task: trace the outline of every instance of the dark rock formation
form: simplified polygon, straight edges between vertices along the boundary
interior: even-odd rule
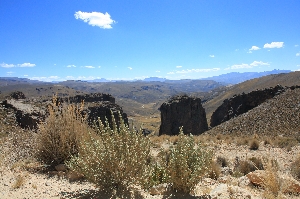
[[[14,110],[15,114],[16,121],[21,128],[30,129],[37,129],[37,126],[39,122],[44,121],[45,117],[45,111],[41,110],[41,109],[30,104],[25,104],[20,101],[12,99],[13,100],[4,100],[2,103],[2,105],[6,108],[11,108]]]
[[[179,132],[179,127],[183,126],[183,130],[184,134],[189,134],[198,135],[202,133],[207,130],[208,130],[208,126],[206,118],[205,110],[202,106],[200,98],[194,98],[186,96],[177,96],[172,98],[167,102],[163,103],[160,108],[161,114],[161,124],[160,128],[159,135],[165,134],[170,135],[177,135]]]
[[[23,92],[19,91],[14,91],[16,92],[12,92],[10,95],[11,98],[16,99],[25,99],[26,98]]]
[[[128,127],[128,121],[127,114],[122,112],[124,111],[122,109],[119,105],[106,101],[102,101],[104,102],[90,103],[89,103],[87,107],[84,111],[87,115],[88,113],[88,121],[90,125],[94,125],[95,121],[97,125],[98,118],[100,118],[102,123],[105,125],[105,119],[106,117],[109,122],[110,127],[112,127],[112,112],[113,114],[117,125],[118,127],[120,123],[120,119],[119,115],[121,115],[123,120],[124,120],[124,122]]]
[[[276,95],[280,94],[285,91],[285,88],[279,85],[277,87],[271,88],[261,90],[253,91],[247,94],[243,93],[239,95],[233,96],[232,98],[224,100],[222,105],[218,107],[214,113],[212,114],[210,126],[214,127],[222,123],[231,119],[232,118],[247,112],[261,104],[267,100],[272,98]]]
[[[90,93],[92,94],[79,95],[73,96],[75,97],[59,98],[58,97],[57,102],[61,103],[65,102],[74,103],[81,103],[83,100],[86,103],[91,102],[95,102],[108,101],[114,104],[116,99],[109,94],[99,93]]]

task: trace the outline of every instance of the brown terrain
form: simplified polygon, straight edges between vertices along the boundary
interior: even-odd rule
[[[82,176],[75,175],[70,169],[57,167],[50,169],[34,158],[34,144],[40,122],[45,120],[48,115],[46,107],[51,104],[52,96],[57,94],[60,103],[74,102],[78,104],[85,98],[85,105],[83,113],[88,113],[93,116],[93,120],[98,117],[102,119],[106,117],[110,120],[109,115],[111,109],[115,115],[119,110],[124,117],[128,117],[129,128],[142,126],[144,134],[152,133],[148,136],[151,142],[151,154],[155,160],[161,152],[176,147],[179,137],[165,130],[161,131],[158,136],[160,125],[167,122],[170,129],[188,125],[187,129],[191,131],[197,147],[201,145],[213,151],[213,159],[214,163],[210,169],[215,172],[204,177],[189,194],[182,195],[173,190],[171,183],[162,183],[146,189],[136,186],[131,187],[131,191],[125,194],[123,198],[259,198],[299,198],[300,186],[300,72],[292,72],[285,74],[271,75],[246,81],[239,84],[226,87],[213,82],[191,82],[178,86],[166,83],[128,83],[98,84],[74,82],[69,82],[62,84],[32,84],[14,81],[10,82],[0,81],[1,100],[0,109],[0,180],[0,198],[122,198],[104,193],[94,184],[88,181]],[[201,119],[207,121],[205,129],[197,129],[197,133],[193,133],[193,123],[189,123],[192,114],[200,120],[199,114],[203,114],[202,108],[206,113]],[[189,103],[179,103],[182,97],[174,98],[179,100],[172,100],[171,96],[183,93],[194,95],[188,99]],[[193,107],[191,99],[198,99],[203,103],[188,111],[184,107]],[[159,107],[166,116],[161,118]],[[171,109],[161,106],[165,102]],[[198,92],[193,89],[194,85],[199,87]],[[211,119],[214,111],[217,119]],[[213,120],[213,127],[207,129]],[[90,93],[109,93],[107,94],[92,94]]]

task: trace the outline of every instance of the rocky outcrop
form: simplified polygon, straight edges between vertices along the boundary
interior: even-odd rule
[[[17,99],[25,99],[26,98],[23,92],[19,91],[14,91],[16,92],[12,92],[10,95],[11,98],[19,100]]]
[[[57,105],[69,102],[70,103],[80,103],[84,100],[84,107],[83,112],[88,115],[88,121],[91,126],[92,124],[100,118],[104,125],[105,123],[105,118],[107,118],[111,127],[112,127],[112,112],[118,126],[120,122],[119,113],[120,113],[123,119],[125,124],[128,125],[128,121],[127,114],[123,112],[122,108],[119,105],[115,104],[115,98],[108,94],[96,93],[91,94],[81,95],[77,95],[73,97],[65,98],[57,98],[56,105]],[[40,122],[44,121],[46,117],[47,111],[37,107],[27,102],[25,104],[23,100],[18,100],[10,99],[2,102],[2,105],[7,108],[13,108],[16,120],[16,121],[21,128],[30,129],[37,129]],[[46,109],[46,102],[44,106]]]
[[[104,102],[90,103],[88,104],[86,109],[84,110],[87,115],[88,113],[88,121],[90,125],[94,125],[98,120],[98,118],[100,118],[102,123],[105,124],[106,117],[109,122],[111,128],[112,126],[112,113],[113,115],[116,123],[119,127],[120,122],[120,118],[119,116],[121,115],[123,120],[126,125],[128,125],[128,121],[127,114],[123,112],[122,108],[118,105],[114,103],[112,103],[108,101],[102,101]]]
[[[231,119],[232,118],[247,112],[261,104],[267,100],[272,98],[277,95],[280,94],[285,91],[285,88],[279,85],[277,87],[271,88],[261,90],[253,91],[247,94],[243,93],[239,95],[236,95],[229,99],[224,100],[223,104],[217,108],[215,112],[212,115],[210,125],[212,127],[214,127],[222,123]]]
[[[2,103],[2,105],[6,108],[11,108],[14,110],[15,114],[16,121],[21,128],[28,129],[37,129],[37,124],[45,119],[45,111],[35,106],[30,104],[26,104],[21,101],[12,99],[10,100],[4,100]]]
[[[179,132],[179,127],[183,126],[183,130],[184,134],[189,134],[198,135],[202,133],[208,129],[208,126],[206,118],[205,110],[202,106],[200,98],[196,98],[185,96],[176,96],[172,98],[167,102],[163,103],[160,108],[161,114],[161,124],[160,128],[159,135],[165,134],[170,135],[177,135]]]
[[[270,99],[260,105],[245,113],[233,118],[228,121],[224,122],[217,126],[211,129],[206,133],[211,134],[217,134],[221,133],[223,134],[246,135],[251,135],[255,134],[268,136],[281,135],[287,135],[285,136],[295,135],[296,132],[299,132],[300,116],[300,88],[290,87],[285,92]]]
[[[114,104],[115,102],[115,98],[109,94],[99,93],[90,93],[92,94],[79,95],[73,96],[75,97],[59,98],[58,97],[57,102],[61,103],[65,102],[74,103],[80,103],[84,101],[86,103],[92,102],[90,103],[97,102],[108,101]]]

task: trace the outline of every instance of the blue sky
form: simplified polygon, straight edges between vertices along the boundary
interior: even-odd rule
[[[104,78],[118,80],[143,79],[147,77],[161,77],[171,79],[195,79],[223,74],[231,72],[259,72],[277,69],[300,70],[300,0],[227,0],[121,0],[64,0],[60,1],[50,0],[0,0],[0,77],[22,77],[45,81],[57,81],[71,79],[75,80],[79,79],[84,80]]]

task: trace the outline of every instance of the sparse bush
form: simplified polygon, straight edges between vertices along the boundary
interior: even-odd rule
[[[114,118],[112,114],[112,129],[108,125],[104,126],[100,120],[99,122],[99,126],[96,133],[91,131],[85,139],[80,144],[78,156],[74,155],[67,165],[72,169],[82,174],[90,181],[98,185],[103,191],[110,192],[117,189],[117,193],[124,191],[131,185],[138,184],[142,184],[142,181],[146,178],[149,173],[148,167],[150,158],[150,143],[149,139],[141,134],[129,130],[129,128],[124,123],[120,115],[120,124],[118,129]]]
[[[244,175],[245,175],[256,170],[256,168],[253,163],[248,161],[249,160],[243,160],[241,161],[240,161],[238,169],[238,171]]]
[[[259,146],[259,142],[255,139],[251,141],[249,147],[250,150],[258,150]]]
[[[254,165],[257,171],[258,170],[264,170],[264,168],[263,163],[261,159],[254,157],[252,157],[248,159],[254,164]]]
[[[201,179],[203,177],[207,175],[212,162],[212,152],[205,148],[200,145],[196,148],[194,140],[192,136],[187,136],[183,134],[182,127],[180,130],[179,139],[177,143],[171,151],[170,158],[168,166],[168,170],[170,178],[170,182],[173,184],[173,188],[178,191],[185,193],[189,193]]]
[[[274,141],[273,142],[274,145],[280,148],[285,148],[289,151],[290,151],[292,147],[298,144],[298,142],[295,138],[289,137],[278,137],[280,136],[276,137]]]
[[[300,180],[300,156],[298,156],[298,157],[291,165],[291,173],[294,178],[298,180]]]
[[[217,163],[218,164],[222,167],[227,167],[228,165],[228,161],[223,157],[218,156],[216,161]]]
[[[80,108],[73,105],[68,105],[64,107],[60,107],[56,105],[56,98],[54,97],[53,103],[48,107],[49,115],[45,122],[39,125],[39,131],[37,135],[37,149],[36,156],[39,160],[48,165],[55,166],[59,164],[69,160],[72,155],[76,155],[78,152],[78,148],[80,140],[88,131],[88,126],[83,118],[82,119],[81,111],[83,107],[83,103]]]
[[[217,180],[219,177],[221,173],[221,169],[219,164],[214,161],[212,161],[208,174],[208,176],[209,178]]]

